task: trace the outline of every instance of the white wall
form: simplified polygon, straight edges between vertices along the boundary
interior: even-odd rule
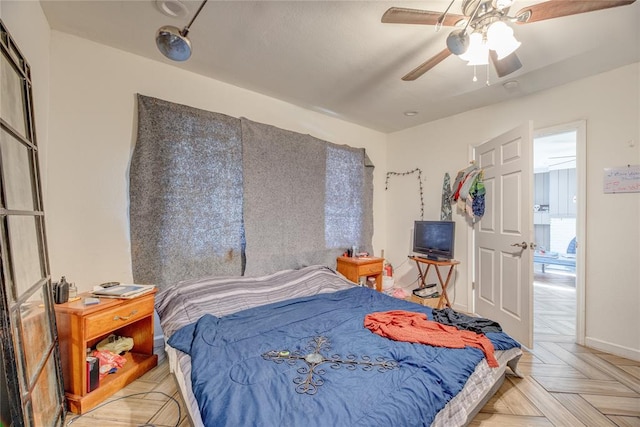
[[[640,163],[640,63],[625,67],[530,96],[450,117],[389,135],[388,166],[391,171],[402,171],[420,167],[425,171],[425,219],[437,219],[439,214],[442,179],[446,171],[453,175],[468,164],[470,146],[484,142],[528,120],[533,120],[536,129],[585,119],[587,129],[587,180],[586,241],[582,246],[586,251],[586,341],[588,345],[640,360],[640,309],[640,194],[603,194],[603,168]],[[387,195],[387,251],[393,263],[399,265],[406,259],[409,245],[409,232],[413,220],[417,219],[415,186],[410,178],[407,183],[391,187]],[[467,235],[463,218],[454,214],[457,225],[456,258],[460,260],[454,294],[457,308],[466,309],[471,305],[467,294],[468,272]],[[405,263],[398,274],[405,284],[415,279],[415,268]]]

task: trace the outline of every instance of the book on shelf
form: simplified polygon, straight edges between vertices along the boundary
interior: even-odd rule
[[[151,292],[155,289],[154,285],[121,284],[120,284],[106,286],[102,285],[93,287],[92,295],[97,297],[104,298],[132,299],[146,294]]]

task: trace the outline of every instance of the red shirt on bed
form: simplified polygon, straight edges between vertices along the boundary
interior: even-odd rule
[[[498,363],[494,356],[494,346],[486,336],[469,331],[459,330],[454,327],[427,320],[426,314],[399,310],[392,311],[371,313],[365,316],[364,326],[375,334],[398,341],[412,342],[450,348],[463,348],[468,345],[479,349],[483,351],[490,367],[499,367]]]

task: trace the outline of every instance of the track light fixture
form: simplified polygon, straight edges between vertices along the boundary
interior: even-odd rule
[[[161,53],[168,58],[175,61],[184,61],[190,58],[192,52],[191,43],[187,36],[191,26],[208,0],[204,0],[187,26],[186,26],[181,30],[174,26],[169,25],[161,27],[156,34],[156,44]]]

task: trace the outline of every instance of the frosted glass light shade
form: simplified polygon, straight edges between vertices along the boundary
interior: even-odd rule
[[[460,58],[466,61],[468,61],[467,65],[484,65],[488,64],[488,54],[489,49],[485,42],[484,42],[482,34],[477,32],[473,32],[469,37],[469,46],[466,53],[464,55],[460,55]]]
[[[490,25],[487,31],[487,44],[488,48],[495,51],[499,60],[509,55],[519,48],[521,42],[517,41],[513,35],[513,29],[505,23],[501,21],[497,21]]]

